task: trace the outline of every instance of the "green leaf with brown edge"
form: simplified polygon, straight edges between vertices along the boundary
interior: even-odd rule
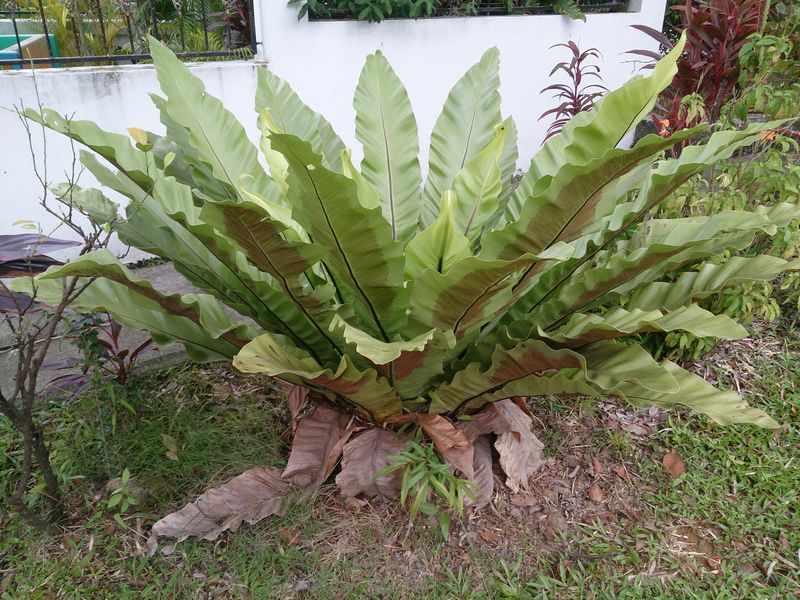
[[[81,312],[107,312],[123,326],[148,332],[159,345],[175,342],[183,343],[192,359],[203,362],[230,359],[259,333],[250,324],[232,323],[213,296],[198,294],[164,294],[155,289],[149,281],[137,277],[107,250],[99,250],[79,257],[62,266],[53,268],[36,278],[37,298],[52,305],[61,301],[63,278],[74,276],[82,278],[89,285],[71,306]],[[18,280],[20,285],[30,286],[30,282]]]
[[[594,313],[590,314],[576,313],[571,316],[564,325],[554,331],[546,332],[538,327],[538,335],[557,347],[576,348],[601,340],[618,338],[646,332],[660,332],[685,331],[699,337],[712,337],[729,340],[740,339],[747,336],[747,331],[740,325],[725,315],[716,315],[696,305],[681,307],[665,314],[657,310],[644,311],[637,309],[627,310],[617,307],[601,314]]]
[[[304,274],[327,255],[327,250],[317,245],[285,240],[284,235],[288,228],[269,214],[262,205],[248,200],[242,202],[206,203],[199,214],[201,219],[235,242],[255,266],[272,277],[284,293],[317,331],[320,337],[327,341],[332,348],[341,354],[341,343],[339,339],[330,335],[329,327],[334,316],[333,306],[328,301],[335,291],[327,285],[329,291],[319,288],[312,288]]]
[[[637,407],[657,406],[668,409],[684,406],[708,416],[721,425],[727,425],[737,423],[749,423],[761,427],[774,429],[778,427],[778,423],[757,408],[752,407],[735,392],[718,390],[702,378],[683,369],[671,361],[665,360],[661,364],[677,381],[681,390],[674,394],[659,394],[642,388],[633,384],[622,384],[617,391],[629,402]]]
[[[511,259],[527,252],[537,253],[558,241],[569,242],[581,236],[584,229],[605,215],[598,213],[604,188],[643,162],[650,161],[664,150],[703,131],[706,127],[697,127],[692,129],[681,131],[667,139],[655,134],[642,138],[632,149],[611,148],[601,156],[587,164],[577,164],[565,163],[553,176],[538,183],[523,206],[517,219],[502,229],[486,232],[481,241],[481,255],[487,258]]]
[[[339,292],[346,290],[365,329],[374,336],[387,341],[405,324],[409,293],[403,284],[404,261],[402,245],[392,239],[391,228],[381,215],[380,209],[366,209],[358,202],[355,182],[344,176],[327,170],[308,144],[291,135],[276,134],[271,137],[272,147],[284,155],[289,163],[289,198],[293,205],[293,216],[313,238],[315,243],[327,248],[330,257],[324,262],[335,274],[336,280],[347,285],[337,285]]]
[[[381,424],[390,417],[402,412],[402,404],[389,382],[373,369],[359,370],[348,355],[343,356],[336,370],[324,368],[307,353],[291,345],[288,341],[269,334],[263,334],[246,345],[233,360],[234,367],[245,373],[263,373],[275,377],[296,376],[314,388],[326,390],[347,401],[364,417],[376,424]]]

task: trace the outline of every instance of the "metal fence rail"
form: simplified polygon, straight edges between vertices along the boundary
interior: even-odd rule
[[[56,66],[133,64],[149,60],[148,36],[152,36],[167,44],[180,58],[188,60],[216,60],[250,58],[257,50],[252,0],[0,0],[0,69],[17,69],[32,66]]]

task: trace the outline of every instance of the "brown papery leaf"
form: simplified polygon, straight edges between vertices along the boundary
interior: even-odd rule
[[[593,483],[589,488],[587,494],[589,498],[595,502],[600,503],[604,501],[605,497],[603,491],[597,483]]]
[[[614,473],[623,480],[627,482],[631,481],[630,475],[625,466],[623,465],[616,465],[612,468]]]
[[[505,399],[490,404],[468,421],[459,424],[459,428],[471,439],[483,434],[494,433],[498,436],[494,446],[500,455],[500,464],[507,477],[506,484],[515,493],[522,489],[528,489],[528,479],[543,464],[542,451],[543,445],[531,430],[532,420],[516,403],[509,399]]]
[[[351,418],[333,409],[318,405],[312,414],[300,420],[286,467],[282,475],[283,479],[301,488],[312,486],[317,487],[323,483],[334,469],[342,454],[343,448],[353,431],[353,427]]]
[[[684,462],[679,457],[676,449],[673,449],[663,457],[662,463],[668,471],[673,479],[680,477],[681,475],[685,473],[686,469]]]
[[[472,480],[474,475],[474,453],[473,444],[462,430],[456,428],[451,422],[439,415],[420,413],[415,421],[431,439],[444,460],[452,465],[462,473],[467,479]]]
[[[489,503],[493,497],[494,487],[494,477],[492,469],[493,462],[492,457],[491,441],[488,435],[484,435],[473,441],[474,456],[473,460],[474,472],[471,481],[474,485],[473,492],[476,497],[473,505],[478,508],[482,507]]]
[[[592,464],[594,476],[597,477],[601,475],[603,470],[602,464],[596,456],[593,456],[591,460],[592,460]]]
[[[408,445],[411,438],[409,433],[397,434],[389,430],[375,428],[366,431],[351,439],[344,447],[340,473],[336,476],[336,482],[345,498],[354,497],[362,493],[368,496],[383,496],[391,498],[399,495],[402,477],[402,469],[376,478],[376,475],[390,464],[390,456],[402,453]]]
[[[271,515],[282,514],[288,497],[294,492],[292,486],[282,480],[280,470],[257,467],[248,470],[219,487],[211,489],[203,494],[195,501],[186,505],[180,510],[164,517],[154,524],[148,546],[152,554],[156,551],[159,535],[177,539],[162,550],[165,555],[174,551],[174,545],[190,536],[197,537],[208,540],[215,540],[225,529],[234,531],[244,522],[254,524]]]
[[[309,388],[278,379],[276,381],[278,385],[286,395],[291,417],[291,430],[293,434],[296,431],[298,426],[299,416],[307,405],[309,400]]]

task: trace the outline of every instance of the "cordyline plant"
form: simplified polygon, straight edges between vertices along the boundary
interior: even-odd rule
[[[267,374],[290,383],[289,402],[297,422],[293,448],[285,471],[256,467],[155,524],[152,536],[215,538],[221,531],[280,512],[288,495],[319,486],[342,459],[337,481],[344,495],[396,495],[402,473],[379,474],[408,443],[411,433],[392,431],[411,421],[433,442],[442,458],[475,484],[478,505],[492,497],[492,440],[511,490],[527,487],[530,474],[540,465],[540,446],[519,396],[552,395],[618,397],[635,406],[689,406],[721,424],[746,423],[775,428],[776,422],[732,392],[719,390],[669,361],[656,362],[634,339],[641,332],[678,330],[726,339],[745,337],[746,331],[728,317],[707,312],[695,302],[743,280],[766,280],[800,265],[769,256],[733,259],[718,267],[713,257],[748,247],[756,235],[772,233],[800,215],[799,207],[784,204],[686,219],[648,219],[651,209],[690,177],[760,138],[766,126],[713,133],[703,145],[687,147],[679,159],[661,160],[661,152],[703,129],[645,137],[629,150],[617,145],[649,113],[660,93],[672,81],[683,42],[646,77],[637,78],[605,96],[592,111],[580,113],[542,147],[513,193],[509,191],[517,157],[515,125],[500,115],[498,50],[490,49],[454,86],[432,131],[426,180],[421,172],[417,126],[406,91],[382,53],[368,56],[355,92],[356,136],[364,148],[359,170],[328,122],[301,102],[284,80],[260,70],[256,100],[262,161],[243,127],[163,45],[150,41],[163,96],[152,95],[167,134],[130,130],[134,142],[84,121],[67,122],[53,111],[29,112],[27,116],[86,145],[81,161],[103,185],[130,199],[124,218],[116,216],[116,206],[95,189],[76,192],[73,197],[130,245],[171,260],[177,270],[205,293],[166,296],[104,252],[89,254],[37,277],[40,296],[67,275],[96,278],[74,305],[81,311],[108,311],[120,324],[148,331],[159,344],[180,341],[197,361],[230,360],[242,372]],[[232,321],[223,304],[243,317]]]

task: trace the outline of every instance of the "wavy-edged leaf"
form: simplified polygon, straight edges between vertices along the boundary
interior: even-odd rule
[[[681,307],[665,314],[657,310],[644,311],[639,309],[626,310],[618,307],[601,314],[574,313],[563,326],[554,331],[546,332],[539,329],[540,336],[561,347],[577,348],[599,340],[623,337],[638,333],[655,332],[685,331],[699,337],[712,337],[731,340],[746,337],[748,332],[740,325],[725,315],[716,315],[696,305]]]
[[[195,501],[188,504],[180,510],[164,517],[153,525],[148,545],[152,553],[156,552],[159,536],[175,538],[174,542],[164,548],[163,552],[169,555],[174,549],[175,544],[191,536],[213,541],[225,530],[235,531],[243,522],[254,524],[269,516],[282,514],[288,500],[293,492],[291,486],[280,478],[280,470],[254,467],[220,486],[204,493]]]
[[[460,412],[462,407],[479,397],[492,392],[513,381],[525,378],[531,375],[569,368],[581,368],[584,364],[583,358],[573,351],[553,349],[544,342],[537,340],[527,340],[508,350],[499,347],[494,350],[490,367],[483,369],[481,363],[473,362],[457,372],[451,381],[442,385],[435,391],[430,394],[432,399],[430,413],[450,412]]]
[[[467,257],[472,256],[469,239],[456,229],[456,215],[458,203],[458,199],[452,191],[448,190],[442,195],[440,211],[433,223],[418,234],[407,244],[405,251],[405,275],[410,279],[418,279],[427,268],[442,274],[447,273],[451,267]]]
[[[680,390],[673,394],[661,394],[645,390],[638,386],[631,384],[621,385],[618,390],[626,400],[638,407],[657,406],[664,408],[674,408],[678,406],[684,406],[707,415],[722,425],[737,423],[748,423],[767,428],[778,428],[778,423],[759,409],[749,406],[746,401],[732,391],[722,391],[717,389],[702,378],[687,371],[668,360],[660,363],[678,382]]]
[[[326,256],[327,252],[323,247],[312,244],[285,240],[284,235],[288,227],[276,220],[260,205],[250,201],[241,202],[206,203],[200,213],[201,219],[215,228],[218,232],[235,241],[249,259],[262,271],[269,274],[298,310],[331,347],[338,350],[341,344],[329,334],[328,327],[333,317],[332,306],[325,300],[333,295],[333,289],[312,288],[305,282],[305,273]]]
[[[102,191],[94,188],[82,188],[76,185],[68,183],[61,183],[51,186],[51,191],[63,202],[88,215],[95,224],[100,226],[111,223],[118,219],[118,205],[105,196]]]
[[[577,272],[599,252],[605,249],[633,224],[640,220],[655,206],[691,177],[719,161],[728,158],[737,150],[758,141],[763,124],[755,124],[742,131],[722,131],[713,133],[705,145],[685,147],[679,158],[661,161],[653,169],[637,168],[622,179],[616,190],[620,195],[616,198],[602,200],[616,206],[611,215],[599,221],[594,231],[573,242],[575,249],[575,258],[559,264],[552,263],[535,265],[525,273],[516,287],[514,295],[515,303],[510,310],[511,318],[518,318],[535,309],[558,292]],[[626,201],[627,195],[639,189],[634,201]],[[769,123],[770,128],[777,123]]]
[[[305,304],[298,301],[303,292],[294,287],[295,295],[287,294],[272,275],[261,271],[251,265],[232,237],[219,235],[213,224],[200,218],[200,210],[194,204],[190,189],[169,177],[161,177],[155,182],[152,197],[159,201],[167,215],[185,227],[205,248],[205,252],[215,258],[219,265],[216,271],[217,288],[227,284],[227,293],[239,298],[238,305],[243,301],[259,324],[273,327],[275,331],[288,336],[319,360],[339,362],[335,341],[331,339],[308,310],[317,305],[319,318],[324,310],[318,307],[320,299]],[[283,255],[287,262],[282,265],[288,267],[289,256]],[[246,197],[253,197],[249,194],[242,193]],[[224,276],[224,282],[219,281]]]
[[[475,366],[469,365],[462,373],[468,371],[471,379],[469,388],[460,383],[463,389],[472,389],[472,395],[460,400],[459,412],[472,414],[488,403],[518,396],[569,395],[599,396],[605,393],[613,393],[623,382],[631,382],[641,387],[661,393],[674,393],[678,388],[674,378],[663,368],[642,348],[635,344],[625,344],[608,341],[600,341],[582,348],[580,352],[568,351],[570,356],[579,361],[580,368],[567,368],[551,373],[523,375],[525,368],[516,367],[516,377],[481,394],[473,393],[486,386],[486,379],[481,373],[480,365]],[[447,403],[440,400],[438,394],[432,394],[431,412],[452,412],[454,398]],[[501,356],[505,351],[499,346],[494,353]],[[526,340],[518,345],[526,347],[532,340]]]
[[[488,258],[495,257],[510,259],[527,252],[537,253],[558,241],[571,241],[581,236],[584,229],[605,215],[598,213],[604,188],[644,161],[651,160],[664,150],[702,131],[703,126],[692,129],[681,131],[670,138],[664,138],[655,134],[644,137],[631,149],[611,148],[597,158],[585,163],[566,163],[551,176],[536,185],[522,207],[518,218],[504,228],[486,233],[481,240],[481,255]]]
[[[511,276],[537,261],[546,259],[563,260],[571,256],[572,248],[565,244],[555,246],[541,256],[526,255],[514,261],[486,260],[471,256],[460,261],[444,274],[431,269],[426,270],[413,282],[411,318],[428,327],[453,330],[459,338],[467,329],[482,323],[495,314],[496,310],[508,301],[515,278]]]
[[[347,284],[339,287],[339,293],[349,292],[361,321],[370,333],[387,341],[404,324],[408,294],[403,286],[403,259],[402,246],[393,240],[389,225],[382,217],[379,209],[366,209],[358,202],[356,184],[349,178],[326,169],[308,144],[292,135],[272,135],[272,147],[284,155],[289,163],[289,195],[293,208],[293,216],[313,238],[316,243],[327,248],[330,253],[326,263],[335,273],[336,278]]]
[[[402,476],[402,471],[398,470],[378,476],[380,472],[392,463],[391,457],[401,454],[410,443],[411,433],[396,433],[387,429],[372,428],[353,437],[344,447],[340,473],[335,478],[343,497],[355,497],[361,493],[371,497],[381,496],[391,498],[397,497],[400,492]]]
[[[360,413],[371,421],[380,424],[390,417],[402,412],[402,403],[389,383],[373,369],[360,370],[353,363],[351,358],[345,355],[335,370],[323,368],[308,354],[277,337],[269,334],[263,334],[246,345],[233,360],[234,366],[242,372],[251,373],[260,373],[291,380],[300,378],[310,387],[326,391],[346,400],[356,407]]]
[[[137,277],[106,250],[99,250],[74,259],[64,266],[52,268],[37,278],[37,299],[56,305],[61,298],[63,277],[75,276],[85,278],[87,283],[95,278],[70,307],[81,312],[108,312],[118,323],[133,329],[147,331],[159,345],[164,345],[176,341],[182,343],[193,360],[206,361],[230,359],[258,333],[253,327],[242,323],[232,323],[213,296],[193,294],[163,294],[155,289],[149,281]]]
[[[502,175],[500,163],[508,135],[505,125],[498,125],[493,139],[487,146],[474,156],[456,176],[453,182],[453,190],[458,200],[455,206],[454,220],[456,229],[469,239],[474,240],[480,235],[482,227],[489,217],[494,214],[498,207],[500,194],[502,189]]]
[[[340,316],[335,314],[329,328],[346,342],[354,347],[357,354],[367,359],[375,365],[384,365],[392,362],[399,358],[403,353],[410,353],[422,351],[434,337],[437,330],[433,329],[409,340],[402,340],[386,342],[376,338],[352,325]]]
[[[405,400],[411,400],[422,396],[435,379],[443,373],[445,364],[449,360],[451,351],[455,346],[456,342],[454,334],[450,331],[433,330],[433,335],[421,350],[403,351],[391,364],[393,384],[399,396]]]
[[[783,272],[792,271],[800,271],[800,259],[789,262],[769,254],[753,257],[733,257],[721,264],[706,263],[697,271],[688,271],[680,274],[674,282],[653,282],[644,284],[634,290],[626,303],[626,308],[650,311],[660,309],[675,310],[689,303],[699,301],[724,289],[749,281],[771,281]]]
[[[596,266],[585,264],[580,271],[576,270],[566,282],[530,315],[545,330],[557,325],[572,313],[585,310],[607,298],[610,292],[618,296],[633,289],[641,283],[656,279],[669,270],[722,252],[728,249],[742,249],[748,246],[758,231],[770,232],[800,215],[800,210],[796,206],[779,204],[764,210],[752,211],[724,211],[708,217],[648,221],[628,242],[620,242],[619,247],[601,256],[595,255]]]
[[[377,51],[367,57],[360,75],[353,102],[356,113],[356,138],[363,144],[362,176],[377,192],[381,202],[383,216],[390,223],[392,239],[405,243],[414,235],[418,226],[420,212],[421,174],[419,162],[419,140],[416,120],[405,88],[381,52]]]
[[[256,111],[260,116],[268,108],[270,116],[281,132],[294,135],[310,143],[315,153],[322,155],[326,166],[335,171],[341,171],[340,152],[344,148],[344,144],[324,117],[307,106],[298,96],[287,82],[268,69],[258,69],[255,105]]]
[[[191,73],[188,69],[162,42],[150,37],[149,45],[160,86],[166,98],[165,109],[171,118],[186,129],[190,145],[196,150],[198,158],[211,167],[214,177],[237,191],[242,176],[252,178],[248,188],[264,197],[269,197],[273,182],[267,175],[259,162],[256,148],[250,141],[243,126],[223,105],[218,99],[206,92],[203,82]]]
[[[159,111],[161,123],[166,127],[166,137],[171,143],[169,149],[177,153],[173,163],[184,163],[190,173],[190,179],[180,177],[172,171],[168,173],[183,183],[192,186],[193,190],[204,198],[219,200],[232,199],[237,197],[236,189],[230,182],[221,180],[216,177],[212,166],[203,160],[198,151],[193,145],[187,129],[183,124],[178,122],[171,116],[167,99],[152,92],[149,97]],[[161,150],[161,144],[156,143],[153,147],[154,155],[157,150]],[[173,169],[164,169],[165,173]]]
[[[500,110],[499,77],[499,52],[497,48],[491,48],[484,53],[480,60],[461,77],[451,90],[440,114],[435,123],[431,136],[428,173],[423,194],[421,220],[423,226],[428,226],[435,220],[442,195],[445,190],[452,189],[453,181],[459,171],[465,167],[471,159],[488,145],[493,136],[494,128],[503,121]]]
[[[84,145],[103,157],[118,169],[123,172],[133,181],[145,189],[150,189],[152,182],[145,153],[132,146],[130,138],[122,134],[107,132],[103,130],[92,121],[69,120],[52,110],[44,108],[40,114],[29,107],[24,113],[25,117],[38,123],[56,132],[67,136]]]

